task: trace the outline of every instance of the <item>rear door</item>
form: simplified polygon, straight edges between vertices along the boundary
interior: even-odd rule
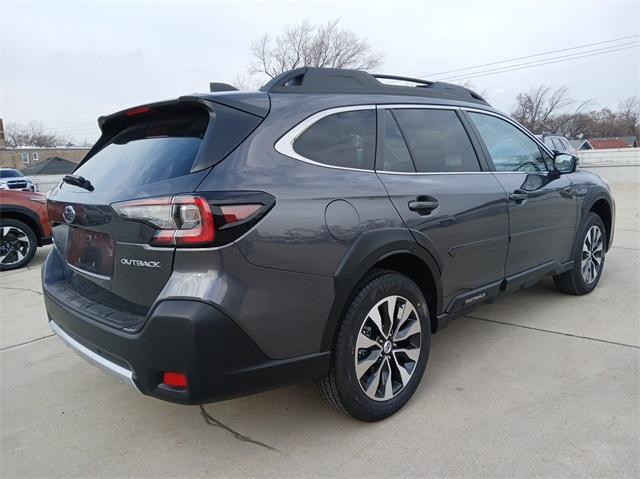
[[[462,123],[458,112],[454,109],[396,106],[378,108],[379,142],[376,169],[388,192],[394,205],[418,242],[434,253],[442,269],[443,294],[447,311],[454,311],[464,306],[496,294],[504,273],[508,234],[506,197],[503,189],[491,172],[486,172]]]
[[[555,176],[549,174],[552,159],[526,132],[507,120],[492,114],[469,111],[468,116],[481,137],[495,168],[495,175],[505,190],[509,199],[510,241],[505,274],[511,276],[539,267],[553,267],[552,263],[562,263],[570,259],[577,219],[577,201],[569,175]]]

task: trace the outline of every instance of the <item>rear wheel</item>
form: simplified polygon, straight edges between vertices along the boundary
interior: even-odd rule
[[[594,213],[589,213],[577,238],[574,258],[574,265],[572,269],[554,277],[554,284],[563,292],[576,295],[584,295],[594,290],[600,279],[604,266],[606,243],[605,227],[600,217]]]
[[[349,304],[337,335],[329,373],[317,382],[320,393],[327,403],[339,411],[364,421],[378,421],[392,415],[405,405],[414,393],[425,371],[430,345],[430,320],[426,302],[419,288],[408,278],[395,272],[376,270],[364,280]]]
[[[37,242],[35,234],[31,228],[21,221],[10,219],[2,219],[0,222],[0,271],[11,270],[20,268],[29,263],[35,254],[37,247]]]

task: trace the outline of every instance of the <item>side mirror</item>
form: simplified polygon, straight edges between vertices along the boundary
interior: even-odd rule
[[[578,158],[572,155],[565,153],[556,152],[553,159],[554,168],[561,174],[571,173],[575,171],[577,166]]]

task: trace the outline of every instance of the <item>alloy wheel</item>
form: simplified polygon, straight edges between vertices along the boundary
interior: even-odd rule
[[[602,265],[604,247],[603,236],[601,230],[598,225],[594,225],[589,228],[583,243],[581,262],[581,270],[583,278],[586,284],[591,284],[597,277]]]
[[[17,227],[13,226],[0,227],[0,264],[6,266],[14,265],[22,261],[29,251],[30,245],[30,241],[28,236],[24,231]]]
[[[378,401],[386,401],[395,397],[405,388],[412,376],[420,356],[420,349],[422,336],[420,320],[416,309],[410,301],[400,296],[390,296],[381,300],[369,311],[359,330],[356,342],[355,359],[355,370],[357,379],[363,392],[371,399]]]

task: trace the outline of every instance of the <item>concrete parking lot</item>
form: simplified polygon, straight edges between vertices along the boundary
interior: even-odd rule
[[[606,260],[606,267],[598,290],[585,297],[571,297],[556,292],[550,279],[492,305],[482,306],[435,336],[425,378],[412,401],[398,415],[378,424],[364,424],[339,415],[322,404],[311,383],[206,406],[207,420],[198,407],[179,406],[144,397],[79,358],[50,333],[43,306],[38,270],[49,248],[42,248],[28,269],[0,273],[1,455],[0,474],[4,477],[49,476],[198,476],[249,477],[253,476],[482,477],[558,477],[579,476],[640,477],[640,186],[627,185],[614,188],[618,207],[615,243]],[[238,434],[257,440],[270,448],[242,440]]]

